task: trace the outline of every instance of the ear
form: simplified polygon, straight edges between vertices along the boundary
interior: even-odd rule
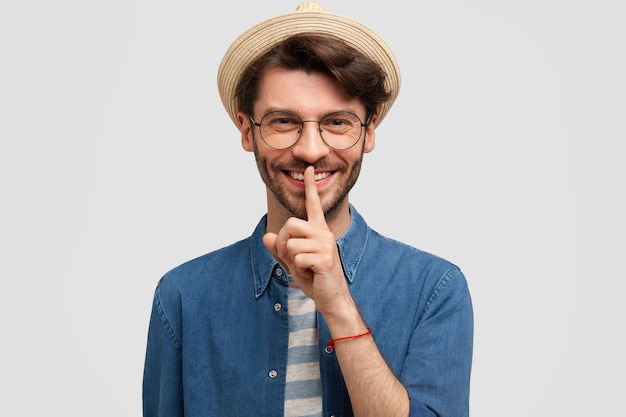
[[[365,129],[365,136],[364,153],[369,153],[374,149],[375,145],[375,131],[376,125],[377,115],[373,115],[371,118],[369,123]]]
[[[247,115],[240,111],[237,115],[237,120],[240,126],[242,146],[243,149],[249,152],[254,152],[253,141],[253,134],[252,129],[253,127],[249,118]]]

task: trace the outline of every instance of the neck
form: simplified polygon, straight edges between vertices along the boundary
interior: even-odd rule
[[[331,213],[326,213],[325,217],[328,227],[333,233],[336,239],[342,236],[349,227],[351,220],[351,216],[347,197],[346,200]],[[266,232],[278,233],[278,232],[289,218],[293,217],[293,215],[281,205],[276,203],[276,201],[272,199],[268,199],[268,207],[266,228]]]

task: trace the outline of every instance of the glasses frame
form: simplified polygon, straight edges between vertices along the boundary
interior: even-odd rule
[[[319,120],[304,120],[296,113],[290,111],[280,110],[274,110],[262,115],[261,122],[269,115],[273,113],[283,113],[294,116],[300,121],[301,127],[297,139],[290,145],[286,147],[278,147],[270,145],[263,136],[261,128],[262,124],[255,121],[251,115],[247,115],[253,125],[259,127],[259,134],[264,143],[271,148],[277,150],[286,150],[296,145],[302,136],[304,128],[304,123],[310,122],[314,123],[318,123],[318,128],[317,130],[321,139],[325,145],[334,150],[346,150],[350,149],[356,145],[364,135],[363,130],[369,126],[372,117],[368,117],[365,123],[361,121],[360,117],[353,113],[348,111],[342,111],[332,112],[325,115]],[[349,114],[355,117],[358,121],[360,125],[360,131],[358,136],[354,143],[347,147],[339,148],[330,145],[324,138],[322,134],[321,122],[326,118],[335,114]]]

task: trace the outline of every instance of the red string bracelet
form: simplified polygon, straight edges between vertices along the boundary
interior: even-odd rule
[[[335,342],[344,340],[353,339],[361,337],[368,335],[372,333],[372,328],[368,327],[366,332],[361,334],[343,337],[334,339],[330,339],[328,340],[329,348],[329,353],[335,350],[334,349]]]

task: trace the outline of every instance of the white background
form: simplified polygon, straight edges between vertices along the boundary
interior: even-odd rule
[[[325,9],[357,18],[378,31],[396,53],[403,74],[401,95],[377,133],[377,148],[366,157],[363,174],[350,199],[372,226],[383,233],[454,261],[466,272],[475,304],[476,327],[471,409],[473,416],[626,416],[625,312],[622,291],[625,242],[624,154],[626,98],[625,14],[620,1],[363,1],[325,1]],[[153,289],[161,275],[179,263],[247,236],[265,210],[264,190],[251,156],[240,148],[238,134],[219,102],[215,81],[218,63],[233,38],[256,22],[296,8],[297,1],[181,1],[24,1],[3,2],[0,8],[0,250],[0,416],[139,416],[141,412],[141,379],[147,327]]]

